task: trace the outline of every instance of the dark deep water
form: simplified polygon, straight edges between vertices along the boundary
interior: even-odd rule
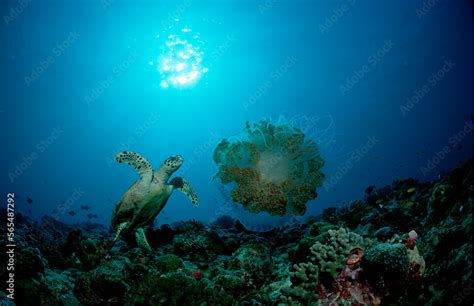
[[[381,203],[367,198],[366,188],[377,190],[397,180],[416,179],[418,183],[392,187],[397,190],[408,189],[438,179],[473,156],[472,1],[427,0],[407,1],[257,1],[147,1],[101,0],[72,1],[0,0],[1,70],[2,98],[0,104],[1,196],[15,192],[17,212],[39,221],[46,213],[65,225],[92,220],[109,228],[114,207],[124,193],[139,176],[132,168],[113,161],[116,153],[126,150],[138,152],[156,169],[169,155],[183,155],[184,163],[177,173],[188,180],[199,198],[199,208],[194,207],[182,193],[174,192],[167,205],[156,219],[156,226],[192,219],[207,223],[225,215],[238,219],[246,228],[260,232],[283,225],[294,226],[292,216],[272,217],[265,213],[253,214],[232,203],[231,192],[234,185],[222,185],[214,176],[219,169],[213,159],[214,148],[224,139],[232,139],[244,129],[247,121],[252,124],[264,118],[298,128],[318,146],[325,177],[317,191],[317,198],[308,202],[306,213],[295,219],[302,222],[320,215],[328,207],[344,207],[354,200],[363,199],[375,207]],[[270,166],[272,174],[278,177],[286,169]],[[414,219],[433,221],[425,210]],[[466,184],[454,185],[454,189],[467,192]],[[460,203],[473,204],[465,193]],[[355,223],[344,219],[346,225],[353,231]],[[408,233],[410,228],[398,228],[397,234]],[[423,194],[426,201],[433,193],[424,189]],[[415,200],[406,198],[403,203],[410,207]],[[173,229],[176,236],[190,231]]]

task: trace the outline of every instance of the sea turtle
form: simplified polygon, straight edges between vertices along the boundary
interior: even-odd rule
[[[126,163],[133,167],[139,174],[141,178],[132,185],[122,197],[114,209],[112,215],[112,226],[115,231],[115,235],[114,242],[118,240],[121,234],[135,232],[137,243],[140,247],[151,250],[146,238],[143,227],[152,221],[156,217],[166,204],[174,189],[177,189],[187,196],[195,206],[198,206],[198,199],[188,181],[180,177],[176,177],[170,180],[169,179],[172,174],[177,171],[184,161],[183,157],[179,155],[168,157],[156,171],[153,171],[150,163],[144,158],[135,152],[123,151],[116,155],[115,160],[120,163]]]

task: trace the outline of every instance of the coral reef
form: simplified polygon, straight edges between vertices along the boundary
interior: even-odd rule
[[[266,120],[262,120],[252,125],[247,124],[242,135],[222,140],[214,150],[214,160],[219,169],[216,175],[224,185],[235,181],[236,186],[231,193],[233,201],[242,204],[244,208],[252,212],[267,212],[272,215],[282,216],[287,214],[302,215],[306,212],[306,203],[317,197],[316,189],[322,185],[323,175],[320,171],[324,164],[316,144],[306,139],[302,131],[282,122],[275,125]]]
[[[315,302],[319,299],[318,293],[314,288],[326,286],[328,287],[332,286],[338,275],[345,265],[346,258],[351,251],[356,247],[361,249],[370,244],[370,240],[366,239],[355,233],[349,231],[344,228],[340,228],[321,232],[316,239],[315,243],[310,247],[310,254],[307,258],[309,261],[293,265],[294,271],[290,274],[293,277],[292,286],[284,289],[285,294],[281,297],[283,302],[291,304],[305,304]]]
[[[472,305],[473,280],[472,275],[472,208],[474,196],[474,162],[470,161],[462,166],[442,176],[434,182],[398,181],[391,186],[373,190],[364,200],[356,201],[345,207],[328,209],[320,217],[313,217],[302,223],[290,223],[283,227],[264,232],[253,232],[244,228],[240,222],[225,216],[208,225],[197,221],[184,221],[147,230],[152,252],[136,247],[132,238],[129,242],[121,240],[111,247],[112,231],[100,225],[82,224],[67,225],[45,216],[39,223],[18,213],[15,233],[17,239],[15,281],[15,300],[10,300],[5,292],[0,292],[0,304],[5,305],[414,305]],[[0,274],[6,275],[6,255],[4,251],[0,255]],[[2,217],[0,226],[4,229],[6,220]],[[3,230],[0,236],[3,240],[6,234]]]

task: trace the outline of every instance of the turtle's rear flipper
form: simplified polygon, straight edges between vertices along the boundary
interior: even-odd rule
[[[151,248],[146,238],[143,228],[139,228],[135,231],[135,235],[138,246],[149,251],[151,251]]]
[[[170,185],[177,189],[187,196],[194,205],[197,206],[199,205],[197,196],[194,192],[191,186],[187,180],[183,178],[179,177],[175,177],[170,181]]]
[[[117,227],[116,233],[113,241],[115,243],[119,238],[121,234],[127,227],[129,223],[128,222],[124,222],[120,224]]]
[[[115,160],[120,163],[126,163],[132,166],[139,174],[145,182],[151,182],[153,175],[153,171],[150,163],[144,158],[137,153],[129,151],[124,151],[119,153],[115,156]]]

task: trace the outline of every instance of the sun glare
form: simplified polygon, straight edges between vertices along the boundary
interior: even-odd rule
[[[194,33],[189,27],[184,26],[179,26],[179,19],[174,26],[169,26],[172,33],[167,35],[161,47],[161,52],[156,61],[150,61],[150,65],[156,66],[156,69],[159,71],[161,78],[160,86],[165,89],[171,87],[181,88],[196,84],[197,82],[208,69],[203,66],[203,57],[204,53],[201,48],[202,44],[198,33]],[[161,35],[155,36],[159,39]]]

